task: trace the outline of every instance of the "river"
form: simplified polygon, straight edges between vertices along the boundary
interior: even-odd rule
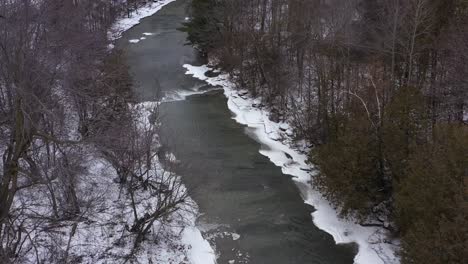
[[[189,96],[184,100],[175,100],[162,103],[160,111],[162,120],[161,139],[181,162],[175,170],[182,178],[189,191],[190,195],[198,204],[201,215],[198,220],[198,226],[219,255],[217,263],[287,264],[306,263],[351,264],[357,251],[354,245],[336,245],[331,236],[317,228],[311,220],[311,213],[314,209],[304,203],[294,182],[267,158],[259,153],[260,144],[248,136],[247,129],[233,120],[224,96],[218,89],[206,93]],[[187,15],[188,0],[177,0],[162,8],[158,13],[142,20],[140,24],[124,33],[117,46],[125,51],[135,83],[135,92],[142,101],[153,100],[161,96],[176,99],[178,94],[186,94],[203,89],[212,88],[186,74],[182,65],[186,63],[200,65],[203,61],[192,47],[186,44],[186,34],[178,30]]]

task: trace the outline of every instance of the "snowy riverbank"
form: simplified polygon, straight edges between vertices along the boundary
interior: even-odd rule
[[[176,0],[159,0],[155,1],[149,0],[148,4],[131,13],[130,17],[124,17],[117,20],[111,27],[108,33],[108,39],[112,41],[119,39],[125,31],[140,23],[140,20],[146,17],[153,15],[166,5]]]
[[[201,66],[183,65],[187,69],[187,73],[214,86],[222,86],[228,101],[228,107],[233,113],[236,121],[247,126],[253,131],[252,136],[265,147],[260,148],[260,153],[266,156],[276,165],[282,168],[283,173],[294,176],[294,180],[299,188],[305,203],[313,206],[317,210],[312,215],[313,222],[319,228],[332,235],[336,243],[349,243],[354,242],[359,245],[359,251],[354,260],[355,264],[395,264],[400,262],[396,254],[397,246],[386,242],[387,234],[385,229],[376,227],[365,227],[339,218],[335,209],[321,194],[310,185],[311,174],[307,171],[314,169],[306,163],[307,157],[300,149],[304,150],[304,144],[294,144],[290,137],[292,131],[288,123],[275,123],[270,120],[268,111],[258,106],[262,104],[260,100],[250,97],[247,91],[236,90],[228,75],[224,74],[214,77],[208,77],[204,74],[211,69],[207,66]]]

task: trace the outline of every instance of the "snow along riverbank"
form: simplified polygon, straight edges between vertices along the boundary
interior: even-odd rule
[[[245,125],[253,131],[250,135],[263,145],[259,152],[267,157],[276,165],[282,168],[283,173],[294,176],[294,180],[300,190],[305,203],[313,206],[317,210],[312,213],[312,220],[317,227],[332,235],[336,243],[349,243],[354,242],[359,245],[359,250],[353,261],[357,264],[398,264],[400,259],[396,256],[397,246],[387,242],[387,234],[385,229],[377,227],[364,227],[351,221],[340,219],[335,209],[321,194],[310,185],[311,175],[309,171],[315,169],[306,163],[307,155],[299,149],[305,150],[305,144],[294,144],[290,137],[293,133],[288,123],[274,123],[269,118],[269,112],[259,107],[262,101],[250,97],[247,91],[237,90],[227,74],[222,74],[216,77],[208,77],[204,74],[211,69],[207,66],[194,66],[186,64],[187,74],[204,81],[213,86],[222,86],[228,101],[228,108],[232,111],[237,122]]]
[[[182,221],[182,226],[165,226],[167,232],[180,240],[173,243],[162,243],[154,244],[150,250],[146,250],[147,254],[159,256],[158,263],[184,263],[188,260],[192,264],[216,264],[216,259],[215,252],[206,239],[204,239],[200,230],[195,226],[198,210],[195,202],[190,198],[187,204],[191,204],[190,210],[183,208],[180,212],[176,212],[176,218]],[[147,5],[140,8],[129,16],[117,20],[112,26],[108,33],[108,37],[110,41],[115,41],[120,38],[125,31],[140,23],[140,20],[154,14],[168,4],[176,0],[161,0],[157,1],[150,1]],[[136,108],[141,108],[141,111],[148,113],[153,106],[158,102],[146,102],[137,105]],[[184,250],[173,250],[178,246]],[[110,44],[109,48],[114,48],[113,44]],[[150,117],[147,115],[143,114],[143,116]],[[158,167],[162,170],[162,166]]]
[[[149,0],[148,4],[139,8],[130,15],[130,17],[125,17],[118,19],[114,23],[111,27],[107,35],[109,40],[114,41],[120,38],[124,32],[128,30],[134,26],[140,23],[140,20],[146,17],[153,15],[166,5],[177,0],[159,0],[157,1]]]

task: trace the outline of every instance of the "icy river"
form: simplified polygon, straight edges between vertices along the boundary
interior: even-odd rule
[[[177,30],[186,18],[188,0],[178,0],[167,5],[154,15],[143,19],[140,24],[125,32],[117,44],[126,53],[135,81],[135,91],[142,100],[153,100],[161,95],[168,99],[161,107],[162,127],[161,136],[162,140],[181,162],[175,170],[181,176],[189,191],[191,196],[198,204],[201,215],[198,220],[198,226],[217,253],[219,264],[237,263],[270,264],[318,263],[329,264],[353,263],[353,259],[357,251],[356,244],[336,244],[332,236],[314,226],[311,214],[314,208],[305,204],[295,183],[267,158],[258,152],[263,146],[254,139],[248,128],[232,120],[232,114],[227,107],[226,98],[220,90],[215,90],[202,94],[184,96],[200,90],[213,88],[185,73],[184,64],[201,65],[203,62],[192,47],[186,44],[186,34]]]

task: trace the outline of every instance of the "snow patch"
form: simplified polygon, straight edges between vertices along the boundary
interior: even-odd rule
[[[288,124],[272,122],[269,118],[270,113],[262,108],[254,107],[256,100],[251,98],[246,90],[238,91],[230,80],[228,75],[224,74],[210,78],[204,74],[211,69],[206,65],[196,66],[186,64],[182,66],[187,70],[186,74],[205,81],[211,85],[223,87],[224,93],[228,100],[228,108],[233,112],[235,121],[248,127],[253,131],[253,138],[269,148],[259,149],[260,153],[268,157],[273,163],[281,168],[283,173],[294,176],[293,180],[298,185],[305,203],[313,206],[317,210],[312,213],[312,220],[317,227],[332,235],[337,244],[356,242],[360,248],[354,259],[354,264],[396,264],[400,262],[396,253],[398,246],[387,242],[387,234],[385,229],[377,227],[364,227],[351,220],[341,219],[332,205],[316,190],[310,184],[313,167],[307,163],[307,155],[298,150],[288,134],[292,134]],[[304,142],[300,148],[307,149]]]
[[[190,246],[188,253],[188,258],[192,264],[214,264],[216,263],[214,250],[211,247],[207,240],[202,237],[200,230],[193,226],[185,227],[182,237],[182,242]],[[195,221],[193,221],[193,225],[195,225]]]
[[[120,19],[114,23],[108,33],[108,39],[112,41],[120,38],[125,31],[140,23],[140,20],[146,17],[150,16],[154,14],[158,11],[164,6],[176,0],[161,0],[156,2],[150,1],[147,5],[140,8],[133,13],[132,13],[130,17],[127,17]]]
[[[236,233],[232,233],[231,236],[232,234],[232,239],[235,241],[239,239],[240,237],[240,235]]]
[[[139,39],[130,39],[129,42],[132,43],[137,43],[141,40]]]

